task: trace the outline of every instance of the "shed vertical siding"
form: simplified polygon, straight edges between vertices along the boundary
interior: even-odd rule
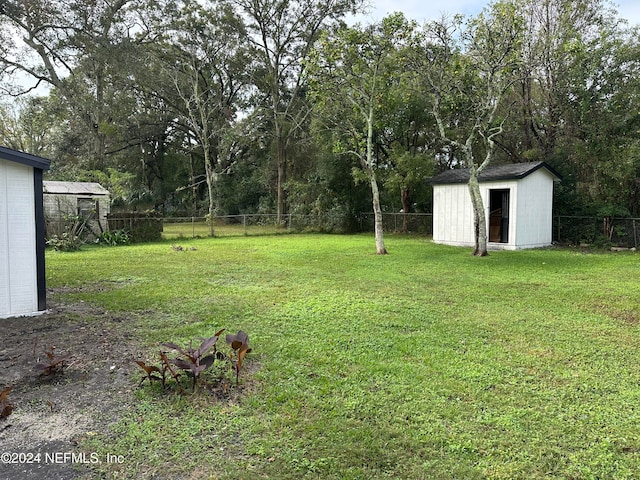
[[[437,243],[442,243],[461,246],[471,246],[475,243],[473,228],[473,210],[470,199],[468,188],[467,184],[449,184],[445,185],[434,185],[433,190],[434,195],[433,228],[433,240]]]
[[[35,209],[34,180],[34,168],[11,162],[0,160],[0,286],[0,316],[27,314],[38,311],[38,296]]]
[[[519,182],[520,192],[517,213],[519,219],[517,231],[518,248],[531,248],[551,245],[552,241],[552,227],[553,177],[546,169],[539,169]]]

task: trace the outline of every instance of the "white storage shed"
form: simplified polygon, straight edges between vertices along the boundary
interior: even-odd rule
[[[562,178],[554,169],[544,162],[534,162],[486,167],[479,176],[480,191],[484,204],[487,223],[488,248],[495,250],[499,249],[512,250],[543,247],[552,244],[552,211],[554,183]],[[473,247],[475,243],[474,232],[473,209],[468,188],[469,171],[464,169],[446,171],[432,178],[433,192],[433,240],[437,243],[459,246]]]
[[[46,310],[45,257],[44,221],[43,206],[43,171],[50,169],[50,160],[15,150],[0,146],[0,318],[28,315]]]

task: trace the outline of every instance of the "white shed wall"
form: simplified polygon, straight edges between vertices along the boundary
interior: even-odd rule
[[[37,283],[34,177],[33,168],[31,167],[0,159],[0,317],[23,315],[38,311]]]
[[[552,225],[553,177],[546,169],[540,169],[520,180],[519,185],[520,192],[516,215],[519,220],[517,228],[517,248],[531,248],[547,246],[552,243]]]
[[[467,184],[449,184],[445,185],[433,185],[434,200],[433,221],[433,242],[459,246],[473,246],[475,242],[473,228],[473,210]]]

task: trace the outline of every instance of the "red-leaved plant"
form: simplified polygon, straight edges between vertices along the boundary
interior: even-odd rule
[[[217,358],[221,358],[217,354],[216,344],[220,335],[224,330],[223,328],[213,336],[203,340],[199,347],[195,349],[191,348],[183,348],[172,342],[161,343],[161,345],[177,351],[182,355],[182,358],[178,357],[171,360],[171,363],[180,369],[185,371],[189,375],[193,377],[193,390],[195,390],[196,383],[198,378],[203,371],[211,366]],[[211,354],[206,353],[213,349]]]
[[[143,377],[139,385],[140,386],[145,380],[149,380],[149,384],[154,380],[162,381],[164,387],[164,375],[160,376],[154,374],[161,373],[160,368],[154,365],[148,365],[143,361],[139,360],[135,360],[135,363],[139,365],[143,369],[147,375],[146,377]]]
[[[226,341],[236,353],[237,357],[236,358],[230,357],[231,363],[236,375],[236,384],[239,384],[239,374],[245,355],[251,352],[251,349],[248,344],[249,338],[247,334],[241,330],[236,334],[230,334],[226,335]]]
[[[252,351],[248,344],[249,338],[245,332],[240,331],[236,334],[226,335],[226,342],[233,348],[229,356],[217,350],[217,343],[221,334],[226,329],[222,329],[213,336],[202,340],[198,348],[184,348],[172,342],[161,343],[160,345],[179,352],[179,356],[175,358],[169,358],[166,351],[160,351],[161,366],[147,364],[140,360],[133,360],[145,371],[146,376],[141,379],[140,386],[145,380],[154,381],[161,381],[164,389],[166,387],[167,373],[173,378],[181,392],[183,391],[180,385],[179,378],[182,370],[193,379],[192,389],[195,391],[198,379],[205,370],[213,365],[216,360],[228,361],[235,373],[236,384],[239,384],[239,373],[246,355]]]
[[[0,419],[6,418],[11,414],[13,410],[13,406],[8,400],[8,395],[10,391],[11,391],[13,387],[5,387],[0,394]]]
[[[149,384],[153,381],[161,381],[163,389],[166,387],[166,375],[168,371],[171,376],[176,382],[181,391],[183,391],[178,382],[178,379],[180,375],[180,372],[175,370],[172,365],[173,360],[170,360],[167,356],[166,352],[160,351],[161,367],[153,365],[148,365],[143,361],[139,360],[135,360],[136,365],[137,364],[145,371],[146,375],[140,382],[139,387],[145,380],[149,380]]]
[[[55,354],[56,346],[51,346],[49,350],[44,351],[47,357],[47,361],[39,362],[35,364],[35,370],[40,372],[41,375],[51,375],[64,372],[62,371],[68,366],[68,362],[73,355],[69,354],[59,355]]]

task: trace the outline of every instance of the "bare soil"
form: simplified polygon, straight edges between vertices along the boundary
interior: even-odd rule
[[[128,407],[126,400],[132,398],[131,391],[136,389],[140,378],[132,359],[141,357],[142,353],[126,325],[127,319],[84,303],[70,304],[57,303],[55,290],[49,292],[49,311],[41,316],[0,319],[0,391],[9,386],[13,387],[7,398],[13,409],[13,413],[0,421],[0,479],[23,480],[33,479],[64,480],[95,477],[91,471],[91,456],[83,457],[78,445],[83,438],[108,431],[110,425],[115,422]],[[54,359],[70,353],[64,371],[48,375],[35,368],[38,362],[49,362],[46,352],[53,348]]]

